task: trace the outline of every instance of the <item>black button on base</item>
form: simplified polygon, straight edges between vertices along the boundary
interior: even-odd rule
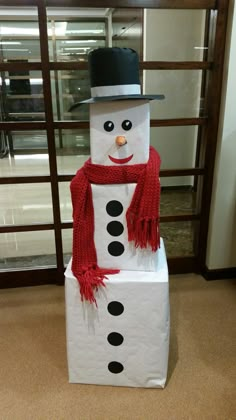
[[[108,368],[111,373],[117,374],[121,373],[124,369],[124,366],[120,363],[115,361],[108,363]]]
[[[122,303],[117,301],[113,301],[109,303],[107,308],[109,313],[114,316],[118,316],[122,314],[124,311],[124,307]]]
[[[113,332],[108,335],[107,339],[110,344],[114,346],[118,346],[122,344],[124,340],[124,338],[121,334],[116,332]]]

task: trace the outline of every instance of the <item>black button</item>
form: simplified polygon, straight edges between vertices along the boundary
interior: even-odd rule
[[[108,246],[108,253],[109,251],[110,255],[115,256],[119,256],[123,254],[124,250],[125,249],[123,244],[117,241],[113,241],[115,242],[111,242]]]
[[[109,313],[114,316],[118,316],[122,314],[124,312],[124,308],[123,304],[117,301],[113,301],[109,303],[107,308]]]
[[[123,365],[121,363],[113,361],[108,364],[108,368],[110,372],[116,374],[121,373],[124,369]]]
[[[114,332],[113,332],[108,335],[107,339],[110,344],[114,346],[118,346],[122,344],[124,340],[124,338],[121,334]]]
[[[109,223],[108,222],[107,229],[108,233],[113,236],[118,236],[122,234],[124,230],[124,227],[122,223],[118,221],[113,221]]]
[[[118,201],[116,200],[112,200],[107,203],[106,210],[109,215],[113,217],[117,217],[118,216],[123,212],[123,208],[122,204]]]

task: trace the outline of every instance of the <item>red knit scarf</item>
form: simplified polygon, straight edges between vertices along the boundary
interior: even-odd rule
[[[94,214],[91,184],[112,184],[137,183],[131,203],[126,213],[126,217],[128,234],[128,240],[134,242],[135,247],[145,248],[150,247],[154,253],[160,245],[159,221],[160,185],[159,179],[160,159],[159,155],[153,147],[150,147],[150,156],[147,164],[138,164],[123,166],[107,166],[92,164],[90,158],[76,174],[71,183],[71,190],[73,210],[73,248],[72,271],[80,285],[81,299],[96,303],[94,292],[100,286],[105,286],[104,281],[107,274],[114,274],[119,272],[119,270],[98,267],[96,251],[94,241]]]

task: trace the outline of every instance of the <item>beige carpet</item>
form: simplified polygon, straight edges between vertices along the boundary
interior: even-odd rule
[[[236,420],[236,388],[235,291],[233,281],[223,281],[207,282],[198,275],[172,276],[170,283],[171,317],[171,338],[168,383],[164,390],[107,387],[88,385],[69,385],[67,378],[64,306],[64,288],[55,286],[48,286],[0,291],[0,420],[63,419],[94,420],[133,419],[156,420],[203,419]]]

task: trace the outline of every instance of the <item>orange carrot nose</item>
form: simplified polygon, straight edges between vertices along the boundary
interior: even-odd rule
[[[118,146],[122,146],[126,144],[127,142],[126,138],[123,136],[117,136],[115,141]]]

